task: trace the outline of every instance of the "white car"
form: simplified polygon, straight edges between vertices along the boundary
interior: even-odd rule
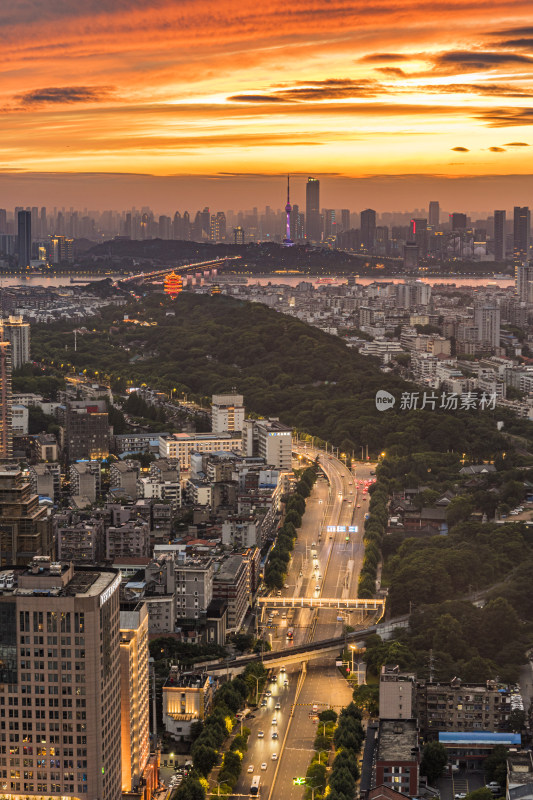
[[[263,737],[264,739],[264,731],[260,730],[259,732],[258,730],[258,738],[262,739]]]
[[[275,716],[272,720],[272,725],[277,725],[277,720]]]
[[[261,765],[261,770],[263,771],[267,769],[267,763],[265,762],[264,761]]]
[[[254,771],[254,767],[253,765],[249,765],[247,769],[248,774],[249,773],[253,773]]]
[[[272,761],[276,761],[278,758],[278,757],[277,753],[272,753],[271,759]]]
[[[278,701],[275,705],[275,710],[281,710],[281,705]]]

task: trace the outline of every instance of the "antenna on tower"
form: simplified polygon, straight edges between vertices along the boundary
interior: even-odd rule
[[[290,174],[287,174],[287,202],[285,207],[285,211],[287,216],[286,231],[286,237],[282,243],[286,246],[291,246],[295,243],[291,239],[291,214],[292,208],[290,202]]]

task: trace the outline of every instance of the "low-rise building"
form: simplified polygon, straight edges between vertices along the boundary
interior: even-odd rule
[[[533,800],[533,754],[530,749],[517,752],[509,752],[507,758],[507,783],[506,800]]]
[[[394,720],[380,719],[378,733],[375,773],[375,782],[377,786],[382,785],[389,787],[409,797],[413,797],[418,794],[419,782],[419,770],[420,754],[418,740],[418,730],[416,720],[412,719]]]
[[[482,731],[495,732],[505,730],[511,709],[510,701],[511,695],[509,691],[502,691],[494,681],[488,681],[483,684],[463,684],[458,678],[448,683],[417,683],[417,699],[418,717],[423,734],[427,735],[434,731]]]
[[[520,747],[521,741],[521,734],[507,733],[494,733],[485,731],[473,732],[441,731],[438,735],[438,741],[445,747],[448,757],[448,762],[452,765],[468,771],[482,771],[483,763],[496,746],[511,747]]]
[[[211,707],[215,687],[211,676],[206,673],[180,673],[177,667],[172,667],[169,677],[163,687],[163,724],[168,734],[178,741],[188,741],[191,736],[191,727],[194,722],[204,720]]]
[[[159,454],[161,458],[179,461],[180,469],[184,470],[189,468],[191,452],[208,453],[215,453],[223,451],[237,451],[241,449],[242,443],[241,437],[233,433],[199,433],[195,434],[181,433],[174,434],[159,435]]]
[[[148,523],[137,520],[132,520],[117,526],[110,526],[106,532],[106,559],[112,562],[121,557],[127,556],[149,557],[151,553],[150,538],[150,531]]]
[[[29,469],[29,474],[32,491],[42,497],[48,497],[56,502],[60,499],[61,483],[61,471],[59,463],[38,463],[40,464],[31,465]]]
[[[100,491],[101,485],[101,469],[100,462],[96,461],[83,461],[72,464],[69,471],[70,483],[70,493],[72,497],[87,497],[91,502],[95,502],[97,495]]]

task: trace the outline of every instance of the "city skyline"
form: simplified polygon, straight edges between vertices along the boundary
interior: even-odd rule
[[[238,9],[208,0],[193,3],[124,1],[110,9],[98,0],[77,9],[54,0],[33,2],[0,12],[4,40],[3,77],[3,157],[0,192],[5,193],[22,184],[35,193],[56,195],[60,187],[67,204],[79,202],[73,195],[84,192],[88,202],[104,204],[110,195],[128,196],[158,191],[196,193],[199,181],[209,181],[230,196],[227,202],[231,206],[252,181],[264,181],[272,203],[273,175],[317,175],[326,193],[329,181],[339,195],[358,190],[357,181],[400,184],[405,195],[418,190],[420,176],[444,186],[467,177],[472,195],[482,196],[486,178],[509,183],[517,196],[505,204],[525,204],[532,185],[530,145],[531,35],[529,3],[494,3],[488,24],[486,11],[469,0],[456,2],[452,12],[413,0],[388,8],[336,0],[325,10],[312,0],[302,0],[289,10],[274,0],[258,9],[246,0]],[[377,205],[372,196],[364,205]]]

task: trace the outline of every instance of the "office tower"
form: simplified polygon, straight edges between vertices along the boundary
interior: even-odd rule
[[[202,234],[209,238],[210,232],[210,221],[211,217],[209,208],[205,206],[203,210],[200,214],[200,221],[202,230]]]
[[[336,214],[335,209],[325,209],[323,213],[324,225],[324,238],[332,240],[336,238],[337,233]]]
[[[17,215],[18,229],[18,266],[23,269],[31,265],[31,213],[24,210],[20,210]]]
[[[212,395],[211,418],[212,431],[216,433],[221,433],[229,431],[242,431],[244,426],[245,410],[243,403],[243,396],[235,394],[229,394],[225,395]]]
[[[514,207],[513,234],[513,257],[515,276],[515,286],[518,293],[518,268],[521,266],[527,266],[529,260],[530,238],[530,230],[531,226],[530,211],[529,207]]]
[[[494,215],[494,253],[495,261],[504,261],[506,254],[506,249],[505,245],[506,241],[506,210],[495,210]]]
[[[36,557],[26,566],[3,573],[5,587],[0,595],[0,697],[2,706],[9,709],[9,769],[2,774],[3,792],[7,796],[89,798],[96,800],[121,800],[121,731],[119,599],[120,574],[117,570],[93,568],[75,569],[72,564],[53,563],[49,557]]]
[[[0,234],[6,234],[7,232],[7,210],[5,209],[0,209]]]
[[[120,606],[120,676],[122,792],[131,792],[137,790],[143,777],[143,773],[148,762],[150,750],[149,741],[149,678],[148,661],[149,657],[148,638],[148,610],[145,602],[139,602],[132,605],[124,604]]]
[[[411,219],[410,228],[410,240],[416,242],[419,247],[419,258],[426,258],[428,250],[428,230],[427,228],[428,224],[427,219],[417,218]]]
[[[306,237],[309,241],[316,242],[320,242],[322,238],[320,210],[320,180],[309,176],[306,186]]]
[[[388,226],[377,226],[375,230],[375,250],[376,254],[384,256],[388,254],[389,246],[389,231]]]
[[[0,341],[0,459],[10,459],[12,455],[12,377],[11,346],[10,342]]]
[[[30,324],[24,322],[22,317],[18,316],[10,316],[5,320],[0,320],[0,340],[11,343],[11,361],[12,369],[18,369],[25,363],[30,362]]]
[[[341,209],[341,227],[342,231],[346,231],[350,229],[350,209]]]
[[[438,228],[440,224],[440,206],[438,201],[430,201],[429,206],[428,218],[428,222],[429,226],[433,229]]]
[[[477,328],[477,335],[478,341],[486,343],[496,348],[500,346],[500,308],[496,305],[483,304],[481,305],[476,305],[474,309],[474,323]]]
[[[465,213],[461,213],[455,212],[450,215],[450,219],[451,229],[453,231],[465,230],[467,226],[467,216]]]
[[[531,302],[531,298],[533,289],[533,263],[519,263],[515,265],[515,290],[519,300],[525,302]]]
[[[412,271],[418,269],[419,263],[419,245],[415,242],[407,242],[404,246],[404,269],[407,271]]]
[[[0,565],[25,564],[35,555],[52,555],[53,551],[52,518],[47,507],[39,505],[38,495],[33,493],[29,479],[23,476],[22,472],[17,465],[0,464]]]
[[[233,229],[234,239],[234,245],[245,245],[245,232],[242,226],[240,225]]]
[[[372,250],[375,242],[376,222],[376,212],[372,209],[367,209],[361,212],[360,222],[361,240],[362,245],[368,250]]]

